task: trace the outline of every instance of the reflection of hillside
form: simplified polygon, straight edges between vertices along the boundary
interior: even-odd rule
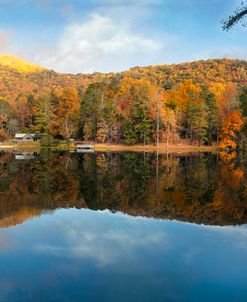
[[[211,204],[204,206],[200,205],[186,206],[182,207],[175,204],[165,204],[158,207],[155,207],[146,212],[138,209],[137,210],[129,209],[127,210],[128,214],[133,215],[139,215],[165,219],[177,220],[187,222],[210,225],[230,225],[247,224],[247,204],[244,206],[240,205],[236,206],[234,203],[221,205]]]
[[[36,202],[35,202],[30,205],[33,207],[25,207],[25,206],[21,204],[15,209],[10,209],[6,211],[6,209],[0,209],[1,213],[0,218],[0,228],[5,228],[20,224],[21,224],[27,220],[40,216],[45,213],[64,208],[86,208],[86,205],[83,199],[79,200],[81,201],[76,202],[76,204],[72,204],[68,205],[67,203],[60,203],[56,205],[57,204],[51,203],[43,204],[43,206],[37,207]]]
[[[19,224],[21,224],[27,220],[28,220],[41,215],[39,214],[41,214],[39,210],[32,208],[21,208],[15,212],[8,213],[4,213],[4,215],[0,220],[0,228],[5,228],[13,226]]]
[[[154,155],[140,155],[142,154],[85,154],[75,155],[57,154],[35,157],[32,161],[26,160],[18,161],[11,155],[1,154],[0,159],[0,227],[7,227],[18,224],[49,211],[61,208],[89,208],[95,210],[105,210],[120,211],[135,216],[144,216],[165,219],[175,219],[183,221],[216,225],[231,225],[247,223],[247,189],[244,169],[236,163],[236,159],[225,160],[222,156],[219,160],[214,155],[186,156],[160,156],[158,164]]]

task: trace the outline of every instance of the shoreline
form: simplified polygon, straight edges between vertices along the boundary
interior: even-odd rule
[[[97,151],[116,151],[120,152],[122,151],[143,152],[157,152],[161,153],[174,152],[217,152],[218,149],[217,146],[205,146],[185,145],[171,145],[167,147],[163,145],[161,145],[157,148],[156,146],[152,145],[145,145],[147,146],[139,145],[135,145],[109,144],[95,144],[94,146],[94,150]]]
[[[147,146],[139,145],[135,145],[113,144],[109,144],[95,143],[97,144],[92,144],[94,148],[91,150],[97,152],[122,152],[126,151],[133,152],[157,152],[161,153],[174,152],[218,152],[218,145],[208,146],[202,146],[181,144],[166,146],[165,144],[161,144],[158,148],[154,145],[145,145]],[[75,144],[70,144],[62,143],[56,147],[41,147],[39,142],[21,143],[16,144],[12,144],[8,142],[4,143],[0,143],[0,150],[3,151],[8,150],[23,151],[28,151],[33,152],[42,150],[61,151],[76,151],[77,149]]]

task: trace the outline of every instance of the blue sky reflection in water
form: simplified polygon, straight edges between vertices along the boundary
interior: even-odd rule
[[[52,215],[48,213],[32,220],[27,221],[23,224],[6,229],[1,229],[0,236],[0,298],[0,302],[25,301],[117,301],[247,301],[246,261],[247,257],[247,226],[233,227],[206,226],[179,222],[127,216],[120,213],[113,214],[107,211],[98,211],[69,209],[55,211]]]

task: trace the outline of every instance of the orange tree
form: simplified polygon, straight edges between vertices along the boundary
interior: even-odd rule
[[[222,126],[220,138],[221,138],[220,144],[220,148],[223,149],[236,149],[237,147],[237,142],[238,134],[243,124],[243,120],[238,110],[232,110],[227,116]]]

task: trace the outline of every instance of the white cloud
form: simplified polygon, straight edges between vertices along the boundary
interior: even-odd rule
[[[144,250],[154,246],[160,247],[163,251],[167,251],[171,248],[171,244],[167,240],[166,234],[163,230],[157,229],[155,233],[152,228],[150,229],[147,221],[151,222],[151,219],[131,217],[120,213],[113,214],[108,211],[96,212],[89,210],[81,210],[84,214],[83,219],[76,220],[72,220],[68,223],[60,220],[56,220],[56,228],[63,236],[64,241],[57,245],[55,242],[51,243],[40,243],[34,246],[34,251],[39,254],[52,255],[59,257],[90,259],[95,262],[99,266],[105,266],[122,262],[123,258],[128,257],[131,259],[136,257],[136,252],[140,249]],[[77,212],[81,219],[80,211]],[[61,211],[65,213],[66,209]],[[114,228],[111,227],[114,223]],[[57,215],[62,214],[58,212]],[[54,216],[51,218],[54,220]]]
[[[116,20],[110,16],[103,16],[97,13],[93,13],[83,22],[70,24],[65,29],[57,44],[53,48],[51,52],[46,52],[40,58],[36,57],[36,61],[46,66],[62,72],[82,72],[105,71],[116,71],[126,69],[134,65],[148,64],[148,56],[158,54],[162,47],[158,40],[144,35],[138,32],[135,32],[129,23],[123,22]]]
[[[59,4],[57,9],[63,15],[64,23],[52,37],[46,34],[45,30],[38,36],[29,35],[17,30],[13,33],[8,45],[0,47],[0,52],[7,52],[48,68],[61,72],[70,73],[81,73],[121,71],[128,69],[134,66],[142,66],[167,62],[167,58],[168,48],[177,43],[176,38],[172,35],[157,29],[153,30],[149,23],[152,19],[153,15],[153,7],[160,5],[162,1],[156,0],[92,0],[92,8],[91,13],[79,14],[80,9],[76,13],[76,7],[71,6],[67,0]],[[55,3],[48,0],[35,2],[41,8],[48,9]]]

